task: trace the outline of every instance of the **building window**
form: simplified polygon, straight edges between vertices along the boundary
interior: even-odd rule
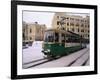
[[[67,26],[69,26],[69,23],[67,23]]]
[[[59,21],[57,21],[57,25],[59,25]]]
[[[89,29],[89,24],[88,27]]]
[[[81,31],[82,32],[84,32],[83,28]]]
[[[89,38],[89,35],[88,36]]]
[[[23,32],[25,32],[25,29],[23,29]]]
[[[87,27],[87,25],[84,26]]]
[[[74,32],[74,28],[72,28],[73,33]]]
[[[57,19],[59,19],[59,16],[57,16]]]
[[[79,21],[79,19],[76,19],[76,21]]]
[[[84,20],[81,20],[81,22],[84,22]]]
[[[81,24],[81,27],[84,27],[84,24]]]
[[[32,31],[32,29],[30,29],[30,34]]]
[[[74,26],[74,23],[70,23],[70,26]]]
[[[32,40],[32,37],[30,37],[30,40]]]
[[[25,40],[25,33],[23,33],[23,40]]]
[[[70,18],[70,20],[74,20],[74,18]]]
[[[79,28],[78,27],[77,32],[79,32]]]
[[[76,25],[77,26],[79,26],[78,22]]]
[[[69,18],[70,17],[65,18],[68,20]]]

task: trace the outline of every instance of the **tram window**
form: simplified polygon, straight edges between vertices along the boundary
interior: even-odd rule
[[[71,36],[70,35],[66,35],[66,42],[71,42]]]
[[[65,42],[65,34],[62,34],[62,42]]]
[[[69,38],[67,34],[66,36],[66,41],[67,43]]]
[[[57,33],[55,33],[55,42],[58,42],[59,40],[59,34]]]
[[[54,40],[54,34],[52,33],[46,32],[45,35],[45,42],[53,42]]]
[[[72,34],[68,35],[66,35],[66,42],[69,43],[67,42],[75,43],[79,43],[80,41],[80,40],[79,36]]]
[[[48,36],[48,42],[53,42],[53,36]]]

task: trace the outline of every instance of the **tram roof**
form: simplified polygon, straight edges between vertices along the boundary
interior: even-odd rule
[[[75,36],[82,37],[80,35],[73,32],[64,30],[58,29],[48,29],[47,31],[46,29],[46,33],[48,31],[52,31],[64,33],[69,34]]]

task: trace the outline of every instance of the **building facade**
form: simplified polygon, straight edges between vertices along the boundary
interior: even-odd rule
[[[42,24],[38,24],[37,22],[33,23],[27,23],[23,22],[23,32],[22,30],[23,34],[23,45],[27,44],[31,44],[30,45],[34,42],[32,41],[42,41],[44,37],[44,33],[46,29],[46,25]]]
[[[73,15],[75,14],[71,15],[67,14],[68,13],[60,12],[56,12],[53,18],[52,23],[52,27],[57,29],[62,28],[67,29],[65,30],[73,32],[77,34],[78,34],[84,38],[89,40],[89,35],[90,29],[89,31],[90,25],[89,16],[85,16],[85,17],[78,15]]]

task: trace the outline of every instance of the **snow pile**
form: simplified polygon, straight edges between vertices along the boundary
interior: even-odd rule
[[[42,51],[42,45],[43,41],[34,41],[31,47],[24,49],[23,50],[23,54],[22,52],[23,56],[22,54],[23,58],[22,57],[23,60],[23,64],[29,62],[39,59],[43,58],[44,54],[40,51]]]

